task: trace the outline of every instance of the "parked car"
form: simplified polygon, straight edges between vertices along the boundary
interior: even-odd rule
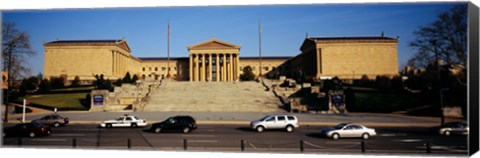
[[[166,131],[180,131],[184,133],[188,133],[197,128],[197,126],[196,122],[194,118],[190,116],[175,116],[169,118],[164,121],[152,124],[150,130],[156,133],[160,133]]]
[[[439,131],[438,131],[440,135],[451,136],[449,135],[456,134],[468,134],[469,132],[469,128],[467,124],[466,123],[458,122],[449,122],[440,127]]]
[[[356,137],[365,139],[369,139],[371,136],[375,136],[376,134],[375,129],[369,128],[366,127],[360,124],[342,123],[339,124],[332,128],[328,128],[324,129],[321,131],[321,135],[335,139],[350,137]]]
[[[13,126],[4,128],[3,134],[4,133],[5,135],[3,136],[27,136],[31,138],[33,138],[37,136],[43,136],[50,135],[51,132],[50,127],[46,126],[39,122],[33,121],[29,123],[25,123],[17,124]]]
[[[125,114],[125,115],[118,118],[114,120],[107,120],[101,123],[100,126],[103,127],[111,128],[112,127],[131,127],[133,128],[147,126],[147,122],[145,119],[141,119],[135,116],[133,116]]]
[[[69,123],[69,119],[68,117],[64,117],[57,114],[50,114],[38,119],[32,120],[38,122],[39,122],[45,125],[57,127],[62,126],[64,126]]]
[[[266,129],[284,129],[288,132],[293,132],[294,128],[298,128],[299,126],[297,117],[293,115],[268,115],[258,120],[252,121],[251,121],[250,125],[252,129],[256,130],[258,132],[262,132]]]

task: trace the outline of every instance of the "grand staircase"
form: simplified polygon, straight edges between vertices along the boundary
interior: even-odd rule
[[[266,91],[265,87],[260,83],[254,81],[250,82],[177,82],[164,80],[160,87],[154,89],[150,95],[148,101],[143,108],[143,111],[172,111],[195,112],[281,112],[282,103],[279,100],[271,91]]]

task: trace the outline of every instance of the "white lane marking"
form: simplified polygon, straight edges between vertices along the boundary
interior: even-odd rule
[[[85,136],[85,134],[50,134],[53,136]]]
[[[216,143],[219,141],[215,140],[188,140],[188,142],[204,143]]]
[[[421,142],[425,140],[419,139],[396,139],[392,141],[403,142]]]
[[[32,139],[32,141],[46,142],[50,142],[51,140],[51,142],[58,141],[67,141],[67,139]]]
[[[184,137],[215,137],[215,135],[181,135]]]
[[[384,133],[380,134],[377,134],[377,136],[391,137],[398,136],[407,136],[407,134],[403,133]]]
[[[359,144],[359,142],[345,142],[341,141],[343,142],[337,141],[328,141],[324,143],[329,144]]]

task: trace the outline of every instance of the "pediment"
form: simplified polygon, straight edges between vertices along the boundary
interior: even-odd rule
[[[206,41],[196,44],[186,47],[189,49],[239,49],[240,47],[240,46],[226,42],[214,39]]]

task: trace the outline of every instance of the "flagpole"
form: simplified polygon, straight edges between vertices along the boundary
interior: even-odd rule
[[[259,19],[259,66],[260,64],[259,71],[259,77],[261,80],[262,74],[262,56],[261,52],[262,54],[261,43],[261,31],[262,33],[261,27],[261,23]]]
[[[168,20],[168,33],[167,48],[167,78],[170,78],[170,68],[169,63],[170,59],[169,57],[170,51],[169,53],[170,48],[169,50],[170,44],[170,24]]]

